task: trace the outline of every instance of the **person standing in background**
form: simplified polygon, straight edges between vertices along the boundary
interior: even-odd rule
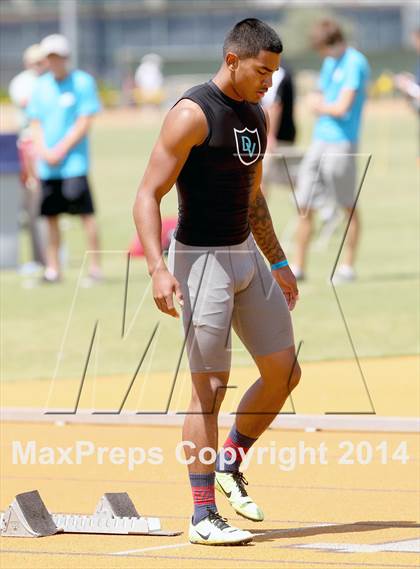
[[[395,86],[401,91],[408,100],[416,113],[420,115],[420,27],[413,31],[411,35],[412,43],[416,52],[416,62],[415,73],[404,72],[396,75],[394,79]],[[417,165],[420,165],[420,148],[418,144]]]
[[[69,70],[70,48],[67,39],[63,35],[55,34],[47,37],[41,42],[41,47],[48,60],[50,71],[37,81],[27,112],[34,131],[38,158],[38,172],[41,182],[42,193],[41,214],[47,218],[49,233],[49,241],[47,251],[47,265],[44,275],[44,281],[51,283],[57,282],[61,279],[59,256],[60,239],[59,216],[64,213],[80,216],[87,236],[88,246],[91,253],[90,261],[89,278],[92,284],[102,279],[99,258],[99,241],[92,196],[88,180],[89,166],[88,134],[91,127],[93,116],[101,109],[94,79],[82,70]]]
[[[293,77],[290,70],[282,64],[280,68],[274,73],[272,78],[273,84],[263,99],[262,103],[268,113],[270,121],[270,131],[268,137],[268,146],[267,150],[272,152],[276,150],[277,146],[287,146],[295,143],[296,133],[296,129],[294,117],[295,89]]]
[[[395,85],[409,100],[417,112],[420,112],[420,28],[418,28],[412,32],[412,42],[417,55],[416,62],[415,74],[407,72],[397,74],[394,78]]]
[[[21,178],[23,189],[23,208],[26,213],[28,229],[30,234],[32,251],[32,261],[23,267],[24,272],[30,272],[40,266],[45,266],[46,261],[45,246],[45,237],[42,225],[42,221],[39,217],[40,195],[39,183],[36,173],[34,145],[29,127],[29,123],[26,113],[26,109],[31,98],[37,79],[48,70],[48,62],[39,44],[35,44],[28,47],[23,54],[23,62],[25,69],[13,78],[9,86],[9,96],[18,111],[18,147],[21,165]]]
[[[362,53],[347,45],[343,32],[338,24],[333,20],[325,19],[316,24],[313,30],[312,39],[313,46],[324,59],[318,84],[319,92],[313,95],[310,104],[317,118],[312,142],[301,164],[297,183],[296,200],[302,213],[299,218],[296,239],[295,263],[291,267],[298,281],[304,279],[307,253],[312,234],[314,211],[323,207],[330,202],[337,203],[345,212],[350,221],[347,237],[347,246],[344,263],[339,266],[334,277],[334,283],[349,282],[355,280],[354,262],[360,235],[360,221],[358,211],[355,207],[356,191],[356,155],[360,132],[362,112],[366,98],[366,90],[370,72],[368,61]]]
[[[293,77],[290,70],[282,63],[279,69],[273,73],[272,82],[274,83],[262,100],[262,104],[268,115],[270,128],[268,135],[263,188],[265,197],[268,198],[268,190],[270,182],[277,183],[283,183],[285,180],[285,176],[278,164],[278,159],[280,155],[287,154],[287,149],[291,147],[294,143],[296,138],[296,129],[294,117],[295,93],[295,89]]]
[[[162,59],[158,54],[151,53],[144,55],[136,71],[134,79],[139,92],[139,101],[140,105],[147,105],[159,107],[163,101],[164,97],[163,86]]]

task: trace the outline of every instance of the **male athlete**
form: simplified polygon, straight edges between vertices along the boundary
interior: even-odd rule
[[[294,308],[298,295],[296,281],[274,232],[266,202],[261,192],[262,161],[267,141],[267,120],[259,103],[271,84],[271,76],[279,66],[282,43],[273,29],[257,19],[245,19],[234,26],[225,39],[223,64],[213,79],[186,92],[167,115],[138,191],[133,213],[139,235],[144,247],[156,305],[164,313],[178,317],[173,300],[174,293],[183,310],[183,320],[192,379],[192,396],[183,430],[183,440],[193,442],[194,448],[186,450],[186,458],[195,460],[188,467],[195,509],[188,534],[192,543],[211,545],[247,543],[252,540],[252,533],[231,526],[218,514],[215,502],[215,487],[226,496],[236,512],[249,520],[262,521],[263,512],[248,495],[245,488],[246,481],[239,468],[245,453],[270,424],[299,380],[300,369],[296,361],[292,326],[289,311]],[[261,375],[245,393],[239,405],[235,423],[214,465],[201,464],[198,459],[199,450],[204,447],[218,448],[217,416],[225,393],[230,371],[230,323],[255,360]],[[170,246],[168,269],[162,259],[160,201],[176,182],[179,201],[179,223]],[[256,245],[271,264],[270,272]]]

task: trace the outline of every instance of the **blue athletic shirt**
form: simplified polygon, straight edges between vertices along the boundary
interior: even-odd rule
[[[46,146],[51,149],[69,132],[79,117],[92,115],[100,111],[100,104],[97,93],[95,81],[88,73],[80,70],[72,70],[63,81],[57,81],[51,72],[42,76],[37,80],[27,111],[29,119],[40,121]],[[43,160],[38,160],[38,174],[41,180],[67,178],[87,175],[89,167],[89,156],[88,141],[87,136],[71,149],[62,162],[55,166],[51,166]]]
[[[348,47],[342,56],[338,60],[331,57],[325,58],[321,70],[318,85],[327,103],[333,103],[337,101],[343,88],[356,90],[356,96],[348,112],[342,117],[334,117],[327,115],[321,115],[316,122],[314,133],[314,139],[329,142],[339,142],[343,141],[358,142],[362,110],[366,97],[366,89],[370,74],[370,68],[367,60],[364,55],[352,47]]]

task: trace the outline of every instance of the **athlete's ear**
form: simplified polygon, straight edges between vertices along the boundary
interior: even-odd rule
[[[239,61],[239,57],[235,54],[229,51],[226,55],[225,60],[226,64],[230,71],[235,71],[238,67]]]

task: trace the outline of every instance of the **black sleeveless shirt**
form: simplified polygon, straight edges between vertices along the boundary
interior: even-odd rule
[[[260,105],[232,99],[223,93],[213,82],[209,82],[189,89],[180,99],[190,99],[199,105],[207,118],[208,126],[208,136],[201,145],[193,147],[177,179],[179,215],[175,238],[184,244],[196,246],[226,246],[238,244],[246,240],[250,232],[248,217],[249,196],[252,188],[257,164],[263,158],[267,141],[265,115]]]

